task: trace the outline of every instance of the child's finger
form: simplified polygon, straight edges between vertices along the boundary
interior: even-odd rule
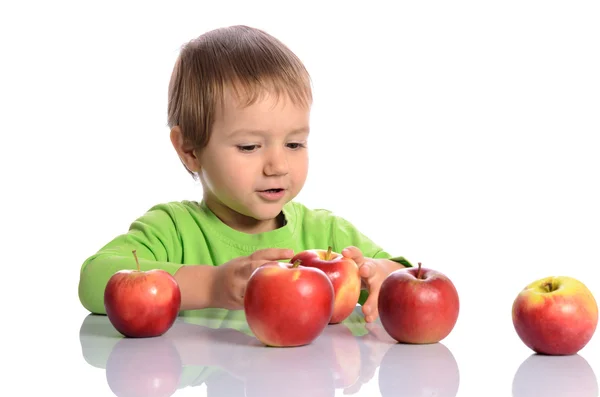
[[[291,259],[294,254],[293,250],[289,249],[277,249],[271,248],[256,251],[248,257],[251,260],[241,269],[241,273],[245,278],[249,278],[252,273],[259,267],[266,263],[280,261],[278,260]]]
[[[370,262],[364,262],[359,268],[359,273],[360,277],[364,279],[368,279],[374,276],[375,274],[375,266],[372,262],[368,261]]]
[[[363,306],[363,313],[365,317],[366,322],[369,323],[375,321],[378,317],[378,309],[377,304],[379,291],[379,287],[371,287],[373,288],[369,291],[369,295]]]
[[[357,247],[351,246],[347,247],[342,250],[342,256],[352,258],[357,264],[361,265],[364,260],[364,258],[362,252]]]
[[[249,256],[252,261],[276,261],[286,259],[291,259],[295,253],[292,249],[288,249],[268,248],[269,249],[264,249],[256,251]]]

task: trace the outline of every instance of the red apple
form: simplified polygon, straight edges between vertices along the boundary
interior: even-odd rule
[[[513,324],[518,335],[525,345],[537,353],[549,355],[571,355],[576,353],[580,350],[591,340],[598,323],[598,306],[590,290],[579,280],[566,276],[541,278],[529,284],[517,295],[512,307],[512,316]]]
[[[334,291],[331,282],[324,272],[316,268],[300,266],[300,260],[290,264],[275,262],[268,262],[255,269],[247,283],[244,299],[244,309],[248,326],[259,341],[269,346],[283,347],[298,346],[309,344],[320,335],[329,322],[333,311],[334,297]]]
[[[302,266],[317,268],[325,272],[331,281],[334,289],[335,298],[333,314],[329,324],[334,324],[339,323],[347,318],[352,312],[358,303],[361,286],[361,280],[357,265],[353,259],[345,257],[338,253],[333,252],[330,246],[328,250],[316,249],[303,251],[295,255],[290,261],[292,263],[297,260],[301,260]]]
[[[137,270],[127,269],[121,270],[112,275],[105,288],[104,295],[104,304],[107,316],[116,330],[127,337],[155,337],[163,334],[172,326],[179,312],[181,301],[181,295],[179,287],[174,277],[164,270],[156,269],[141,272],[135,249],[133,253],[137,264]]]
[[[421,263],[418,263],[418,267],[405,268],[394,271],[385,278],[380,288],[378,299],[378,309],[381,323],[388,334],[400,343],[424,344],[436,343],[445,338],[453,329],[459,315],[459,298],[455,286],[447,276],[436,270],[421,267]]]

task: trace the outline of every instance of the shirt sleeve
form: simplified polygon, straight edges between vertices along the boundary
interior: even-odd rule
[[[152,208],[142,216],[135,220],[130,226],[128,232],[118,236],[109,242],[97,252],[86,259],[81,266],[78,293],[81,304],[89,311],[96,314],[106,314],[104,306],[104,289],[111,276],[118,271],[125,269],[136,269],[137,265],[132,250],[136,250],[141,270],[161,269],[173,274],[181,267],[182,250],[179,235],[171,214],[165,206],[160,205]]]

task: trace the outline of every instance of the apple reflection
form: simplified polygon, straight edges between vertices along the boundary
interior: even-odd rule
[[[182,370],[182,363],[178,351],[168,338],[142,338],[138,339],[124,338],[114,345],[106,363],[106,379],[110,388],[115,395],[121,397],[139,397],[146,396],[167,397],[172,395],[177,391]]]
[[[458,387],[458,368],[450,351],[443,345],[400,345],[390,337],[379,322],[366,323],[359,306],[354,313],[342,323],[328,325],[321,335],[310,345],[288,348],[266,347],[251,333],[242,313],[211,313],[195,318],[178,318],[169,331],[159,337],[139,339],[122,337],[112,327],[105,316],[90,315],[85,318],[80,331],[80,340],[85,360],[91,365],[105,369],[107,382],[114,394],[119,397],[148,396],[171,396],[180,389],[205,385],[208,397],[231,396],[335,396],[337,391],[345,395],[357,394],[366,383],[377,382],[376,372],[379,367],[379,384],[382,395],[395,395],[400,392],[418,396],[427,391],[444,390],[437,395],[455,395]],[[433,372],[440,375],[433,379],[427,375]]]
[[[458,391],[460,378],[458,365],[451,351],[444,344],[439,343],[415,345],[398,343],[392,346],[386,353],[381,362],[379,370],[379,386],[382,397],[404,395],[417,397],[422,396],[456,396]]]
[[[345,395],[357,394],[365,384],[376,381],[374,376],[379,367],[379,388],[383,397],[397,394],[416,396],[456,396],[459,380],[458,366],[450,350],[442,344],[420,345],[399,344],[387,334],[380,322],[365,323],[361,308],[357,308],[343,323],[329,325],[313,343],[305,346],[285,348],[267,347],[258,341],[249,329],[242,313],[209,312],[201,318],[178,318],[169,331],[159,337],[139,339],[121,337],[110,325],[106,316],[89,315],[85,318],[80,331],[80,340],[85,360],[91,365],[106,369],[106,379],[113,393],[118,397],[151,396],[169,396],[184,388],[205,385],[208,397],[231,396],[335,396],[338,389]]]
[[[299,397],[314,396],[335,396],[334,379],[331,372],[328,354],[318,342],[304,346],[293,348],[264,348],[260,347],[250,354],[251,359],[243,369],[243,372],[239,371],[236,375],[245,380],[245,396],[250,397],[275,396],[295,396]]]
[[[597,379],[592,368],[584,358],[578,354],[565,356],[552,356],[532,354],[520,365],[516,372],[513,380],[512,391],[514,397],[542,396],[569,397],[575,396],[580,397],[597,397],[599,392]]]
[[[114,331],[105,316],[88,315],[85,319],[80,331],[80,339],[85,360],[96,367],[105,368],[107,383],[114,394],[119,397],[148,396],[170,396],[182,388],[206,385],[208,396],[214,397],[219,396],[334,396],[336,388],[343,388],[351,385],[359,378],[361,366],[361,351],[357,340],[347,326],[340,324],[332,325],[314,342],[305,346],[289,348],[266,347],[252,335],[244,321],[224,321],[220,324],[207,326],[210,321],[199,320],[200,324],[186,322],[180,317],[168,332],[159,337],[149,338],[124,338]]]
[[[352,336],[360,352],[357,356],[355,352],[354,357],[359,357],[359,361],[354,366],[350,366],[344,361],[341,367],[344,370],[345,378],[338,376],[336,378],[340,383],[337,387],[342,388],[345,395],[350,395],[358,393],[364,385],[371,382],[383,358],[388,350],[397,343],[385,330],[379,321],[371,323],[362,323],[354,317],[355,322],[350,322],[346,323],[346,328]],[[342,340],[341,335],[335,335],[336,340]],[[342,384],[341,379],[347,380]],[[353,372],[348,371],[353,367]],[[341,328],[338,332],[342,332]]]

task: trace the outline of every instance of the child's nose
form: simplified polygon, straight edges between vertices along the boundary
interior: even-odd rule
[[[264,171],[265,175],[270,176],[284,175],[288,173],[289,167],[288,160],[286,154],[282,151],[277,150],[273,150],[268,156],[265,163]]]

